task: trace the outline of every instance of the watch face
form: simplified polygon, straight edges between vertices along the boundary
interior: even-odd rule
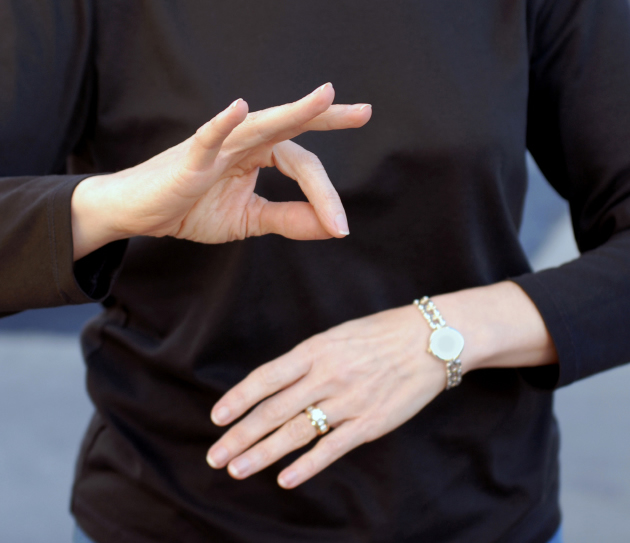
[[[442,360],[449,361],[457,359],[460,355],[464,346],[464,338],[458,331],[450,327],[443,327],[436,330],[431,334],[429,351]]]

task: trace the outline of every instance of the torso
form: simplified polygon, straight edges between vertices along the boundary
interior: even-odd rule
[[[90,147],[97,170],[110,171],[131,166],[184,139],[233,100],[242,96],[254,110],[294,100],[327,81],[334,83],[338,103],[370,102],[375,110],[371,122],[360,130],[302,135],[298,141],[321,158],[346,207],[352,235],[343,240],[296,242],[273,236],[209,247],[171,239],[133,239],[106,313],[84,333],[91,394],[99,413],[85,446],[73,505],[80,518],[101,530],[104,543],[114,539],[103,518],[132,534],[153,526],[146,535],[163,542],[185,532],[188,541],[340,541],[492,541],[529,542],[557,522],[557,438],[551,410],[551,395],[529,391],[513,370],[486,370],[467,375],[461,387],[442,395],[411,421],[379,440],[360,447],[290,494],[276,485],[274,476],[293,456],[242,482],[205,466],[205,450],[220,434],[207,418],[211,406],[221,394],[257,366],[285,352],[301,340],[340,322],[411,302],[416,297],[494,282],[530,270],[517,238],[526,184],[525,149],[529,59],[527,2],[517,1],[294,2],[238,0],[228,2],[110,0],[96,4],[97,118]],[[257,191],[273,200],[302,198],[295,183],[270,170],[261,172]]]

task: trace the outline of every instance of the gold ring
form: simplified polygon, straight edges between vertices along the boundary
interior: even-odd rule
[[[329,430],[329,426],[327,422],[327,418],[323,411],[317,407],[313,405],[306,408],[305,413],[311,422],[311,423],[316,429],[318,435],[323,435]]]

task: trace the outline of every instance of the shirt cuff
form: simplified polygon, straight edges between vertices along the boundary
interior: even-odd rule
[[[559,363],[543,366],[519,368],[520,375],[532,387],[542,390],[552,390],[569,384],[578,379],[578,353],[572,336],[568,318],[563,312],[561,305],[554,298],[553,294],[540,279],[536,272],[509,279],[520,286],[531,299],[540,313],[557,351]]]
[[[70,176],[67,182],[61,184],[50,194],[47,207],[49,230],[49,239],[55,283],[59,295],[66,304],[77,304],[99,302],[108,296],[121,265],[128,243],[127,239],[110,243],[74,262],[73,261],[74,250],[72,241],[71,200],[75,188],[87,175]]]

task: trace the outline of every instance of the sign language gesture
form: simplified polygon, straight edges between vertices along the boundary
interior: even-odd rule
[[[284,355],[255,369],[244,379],[224,394],[213,407],[211,416],[214,423],[223,426],[233,422],[243,415],[208,451],[207,461],[215,470],[226,467],[233,478],[243,479],[269,466],[292,451],[299,449],[316,439],[322,428],[332,430],[278,475],[278,484],[285,488],[294,488],[309,479],[345,454],[363,443],[374,440],[398,427],[417,413],[446,387],[444,366],[425,351],[430,330],[414,306],[410,305],[385,311],[341,324],[306,340]],[[316,406],[316,417],[311,417],[303,411],[309,406]],[[322,415],[326,414],[326,420],[315,425]]]
[[[297,487],[361,444],[372,441],[394,430],[418,413],[446,388],[447,380],[446,365],[427,351],[432,331],[416,306],[411,304],[348,321],[308,338],[283,355],[258,367],[224,394],[211,409],[211,420],[219,426],[231,425],[207,453],[207,462],[215,469],[225,468],[234,479],[244,479],[266,468],[288,454],[316,440],[315,444],[279,473],[277,483],[287,489]],[[439,295],[432,298],[447,322],[461,332],[468,342],[461,360],[463,373],[482,368],[523,368],[557,363],[558,357],[553,341],[537,308],[522,288],[509,280],[498,283]]]
[[[72,217],[75,260],[111,241],[137,235],[170,236],[205,243],[219,243],[272,233],[295,239],[321,239],[347,236],[349,229],[343,205],[322,164],[316,156],[290,140],[308,130],[331,130],[361,127],[371,118],[371,108],[368,104],[332,105],[335,91],[329,82],[297,102],[250,113],[246,102],[241,98],[200,128],[188,139],[141,164],[114,174],[87,178],[76,187],[72,201]],[[259,169],[273,166],[299,183],[309,202],[271,202],[257,195],[254,191]]]

